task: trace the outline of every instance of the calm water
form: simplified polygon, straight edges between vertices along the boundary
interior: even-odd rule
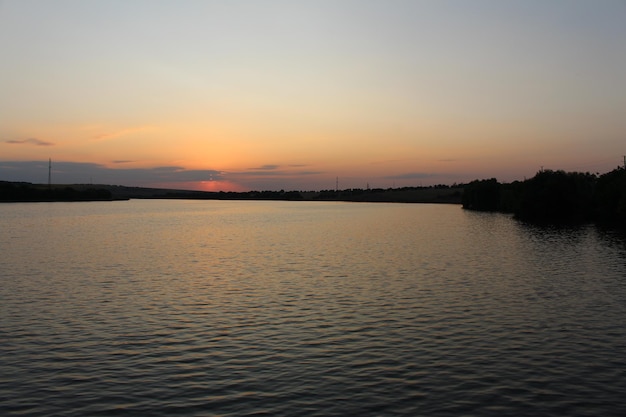
[[[459,206],[285,202],[172,201],[131,201],[125,202],[0,204],[0,415],[5,416],[420,416],[626,416],[626,239],[590,226],[568,229],[544,229],[525,226],[505,215],[465,212]]]

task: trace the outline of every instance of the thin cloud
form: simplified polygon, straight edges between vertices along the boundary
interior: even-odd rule
[[[258,169],[256,170],[252,170],[235,172],[228,173],[234,176],[253,178],[251,177],[290,177],[303,176],[318,175],[324,173],[320,171],[294,170],[265,169]]]
[[[440,175],[438,174],[429,173],[423,172],[409,172],[411,173],[407,173],[389,176],[383,177],[386,179],[398,179],[396,180],[405,179],[421,179],[430,178]]]
[[[391,159],[383,160],[371,161],[368,163],[369,165],[390,164],[396,164],[408,162],[414,162],[420,160],[417,158],[405,158],[401,159]]]
[[[239,176],[260,177],[274,177],[274,176],[278,177],[283,176],[287,177],[317,175],[324,173],[321,171],[317,171],[293,169],[294,168],[303,168],[309,165],[304,164],[290,164],[286,165],[268,164],[257,167],[247,169],[249,170],[243,171],[231,172],[231,174]]]
[[[112,139],[116,138],[130,134],[152,129],[152,126],[141,126],[139,127],[129,128],[117,130],[117,131],[100,134],[94,136],[93,139],[100,141]]]
[[[251,168],[249,168],[249,170],[254,171],[271,171],[280,168],[280,165],[271,164],[267,164],[259,167]]]
[[[34,138],[27,138],[29,139],[17,140],[7,140],[6,143],[11,144],[33,145],[36,146],[54,146],[55,144],[51,142],[49,142]]]

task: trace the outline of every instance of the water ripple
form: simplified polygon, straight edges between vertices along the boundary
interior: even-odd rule
[[[0,237],[2,278],[0,328],[0,414],[36,416],[335,416],[358,415],[397,416],[490,416],[513,415],[554,416],[620,416],[626,414],[626,374],[624,312],[626,304],[626,245],[614,235],[605,235],[591,227],[563,231],[529,228],[505,216],[464,212],[455,206],[314,203],[134,201],[116,204],[15,205],[1,210],[16,210],[1,227],[17,239]],[[20,217],[33,228],[23,230]]]

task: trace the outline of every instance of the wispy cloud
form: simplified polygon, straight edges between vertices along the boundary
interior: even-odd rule
[[[107,140],[116,138],[143,131],[148,130],[154,128],[151,126],[138,126],[140,127],[135,127],[117,130],[111,132],[103,133],[93,136],[93,139],[100,141],[103,140]]]
[[[410,172],[408,173],[404,173],[402,174],[387,176],[383,178],[388,179],[392,179],[396,180],[407,179],[422,179],[435,177],[441,175],[439,174],[430,173],[424,172]]]
[[[251,168],[249,168],[249,170],[254,171],[267,171],[276,170],[280,168],[280,165],[271,164],[267,164],[259,167]]]
[[[306,166],[297,164],[284,166],[272,164],[267,164],[259,167],[249,169],[245,171],[231,172],[229,174],[237,176],[248,177],[286,177],[305,176],[322,174],[324,172],[310,170],[292,169],[295,168],[302,168]]]
[[[417,158],[403,158],[401,159],[392,159],[380,160],[370,161],[369,164],[372,165],[378,165],[385,164],[383,165],[399,164],[409,162],[416,162],[420,160]]]
[[[51,142],[49,142],[34,138],[27,138],[29,139],[17,140],[9,140],[5,141],[6,143],[11,144],[29,145],[40,146],[54,146],[55,144]]]

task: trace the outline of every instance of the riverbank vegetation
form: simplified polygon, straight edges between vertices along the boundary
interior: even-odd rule
[[[626,169],[621,167],[601,175],[588,173],[542,170],[532,178],[510,183],[500,183],[495,178],[473,181],[467,184],[443,185],[420,187],[357,189],[310,191],[283,191],[212,192],[131,187],[115,185],[48,185],[0,181],[0,202],[69,201],[100,201],[136,198],[151,199],[186,199],[328,201],[423,203],[443,203],[462,204],[464,209],[513,213],[517,219],[534,223],[563,224],[594,222],[612,227],[617,226],[626,229]]]
[[[443,203],[460,204],[463,188],[459,186],[436,185],[438,186],[390,188],[368,188],[364,189],[358,188],[338,190],[303,191],[287,191],[283,190],[277,191],[216,192],[174,190],[146,189],[122,187],[116,187],[110,188],[114,196],[122,196],[130,198],[196,199],[241,200],[274,200],[297,201],[338,201],[363,202],[436,203]]]
[[[78,189],[68,186],[54,186],[40,185],[28,183],[19,183],[0,181],[0,202],[37,202],[60,201],[109,201],[113,199],[111,192],[109,190],[97,188],[90,188]]]
[[[52,185],[34,184],[22,182],[12,182],[0,181],[0,202],[70,201],[146,199],[247,200],[321,201],[381,202],[424,203],[443,203],[460,204],[463,188],[459,185],[450,186],[442,185],[420,187],[348,189],[338,190],[304,191],[287,191],[283,190],[275,191],[254,191],[238,192],[221,191],[217,192],[134,187],[115,185],[88,185],[84,184],[62,185]]]
[[[462,201],[464,209],[487,211],[496,211],[512,213],[521,220],[536,223],[565,224],[591,222],[626,228],[626,169],[619,167],[612,171],[601,175],[588,173],[542,170],[532,178],[511,183],[499,183],[495,178],[473,181],[465,185]]]

